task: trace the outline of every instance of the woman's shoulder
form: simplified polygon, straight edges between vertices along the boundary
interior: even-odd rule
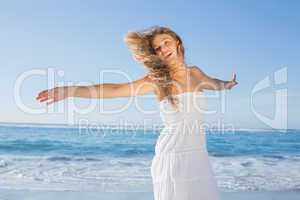
[[[188,65],[188,69],[193,73],[197,73],[202,72],[200,68],[196,65]]]
[[[189,66],[191,74],[201,80],[206,77],[206,73],[205,75],[204,71],[200,70],[202,69],[196,65],[190,65],[190,68]]]

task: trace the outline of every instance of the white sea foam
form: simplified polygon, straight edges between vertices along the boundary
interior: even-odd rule
[[[211,162],[213,163],[213,167],[216,177],[221,188],[226,191],[237,191],[241,190],[260,191],[260,190],[267,191],[300,191],[300,156],[288,156],[280,157],[282,156],[266,157],[261,156],[257,157],[245,157],[241,156],[239,157],[211,157]]]
[[[29,156],[0,156],[0,166],[0,188],[7,189],[22,189],[45,190],[54,190],[56,191],[63,190],[82,191],[80,190],[91,191],[136,191],[151,190],[150,185],[151,178],[149,173],[147,173],[151,160],[142,158],[138,159],[122,158],[97,158],[71,157],[59,157],[55,156],[51,157]]]
[[[42,156],[2,156],[0,158],[0,188],[7,189],[51,190],[56,191],[62,190],[81,191],[143,191],[147,192],[152,191],[151,178],[150,172],[151,158],[139,157],[132,158],[94,157]],[[256,190],[263,191],[267,190],[274,191],[300,191],[300,156],[270,157],[240,157],[210,157],[210,158],[220,189],[226,191],[249,191]]]

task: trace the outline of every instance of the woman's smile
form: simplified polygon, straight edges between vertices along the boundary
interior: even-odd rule
[[[172,52],[168,53],[165,57],[165,58],[169,58],[172,54]]]

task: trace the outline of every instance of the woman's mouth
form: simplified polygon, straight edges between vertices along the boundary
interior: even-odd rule
[[[172,54],[172,52],[168,54],[164,57],[166,58],[169,58]]]

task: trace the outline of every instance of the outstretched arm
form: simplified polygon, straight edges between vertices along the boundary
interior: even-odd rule
[[[147,75],[142,78],[131,82],[118,84],[116,83],[108,83],[100,84],[85,86],[74,86],[56,87],[49,90],[45,90],[40,92],[36,98],[40,102],[48,101],[47,105],[64,99],[70,97],[93,98],[109,98],[126,97],[133,96],[142,95],[156,91],[155,85],[151,82]]]
[[[198,86],[202,89],[213,90],[219,90],[230,89],[234,86],[238,84],[238,82],[236,82],[236,74],[233,74],[233,76],[232,80],[228,81],[224,81],[219,79],[213,78],[212,78],[204,73],[204,72],[197,67],[196,66],[191,69],[195,72],[194,73],[198,80],[200,80],[200,85]]]

